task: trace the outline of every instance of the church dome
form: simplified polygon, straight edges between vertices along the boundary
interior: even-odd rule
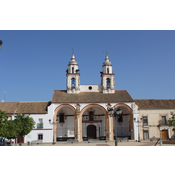
[[[103,64],[104,65],[111,65],[111,62],[109,62],[108,54],[107,56],[106,54],[105,61]]]
[[[69,64],[77,64],[77,62],[75,60],[75,55],[73,53],[72,56],[70,63],[69,61]]]

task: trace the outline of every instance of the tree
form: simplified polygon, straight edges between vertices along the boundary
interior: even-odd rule
[[[13,139],[17,138],[19,134],[19,130],[17,125],[15,121],[13,120],[8,120],[7,123],[7,129],[5,135],[6,138],[9,139],[10,139],[10,146],[11,144],[11,139]]]
[[[8,123],[8,116],[5,112],[0,110],[0,138],[1,136],[3,140],[3,144],[5,145],[5,141],[6,135],[8,128],[7,130],[8,125],[7,121]]]
[[[0,137],[2,137],[4,146],[5,144],[5,138],[10,139],[10,146],[11,144],[11,139],[17,138],[17,137],[19,134],[19,130],[14,120],[8,120],[9,117],[8,116],[4,111],[0,111]]]
[[[175,114],[168,120],[169,122],[169,126],[172,127],[174,128],[172,129],[174,132],[174,139],[175,137]]]
[[[22,145],[22,137],[26,135],[31,132],[31,131],[34,127],[35,123],[33,118],[31,117],[28,116],[30,115],[25,115],[24,113],[22,114],[18,114],[15,116],[15,120],[14,120],[17,130],[18,135],[20,136],[20,145]]]

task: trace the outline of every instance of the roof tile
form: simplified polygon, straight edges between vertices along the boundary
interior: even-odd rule
[[[115,93],[110,94],[106,94],[99,92],[81,92],[77,94],[72,94],[65,92],[67,91],[55,90],[53,94],[52,103],[104,103],[111,102],[109,103],[116,102],[133,102],[133,100],[132,98],[126,90],[121,90],[115,91]]]
[[[134,100],[136,104],[137,106],[138,104],[138,109],[175,109],[175,100],[163,100],[147,99],[134,99]]]

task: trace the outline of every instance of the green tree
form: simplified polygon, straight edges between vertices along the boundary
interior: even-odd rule
[[[172,127],[174,128],[172,129],[174,132],[174,139],[175,137],[175,114],[168,120],[169,122],[169,126]]]
[[[22,137],[26,135],[31,132],[31,131],[34,127],[35,123],[32,117],[29,117],[29,115],[25,115],[24,113],[22,114],[18,114],[15,116],[15,120],[14,120],[17,130],[17,132],[20,137],[20,145],[22,145]]]
[[[15,121],[13,120],[8,120],[7,123],[7,128],[6,126],[7,129],[6,130],[5,137],[10,140],[10,146],[11,144],[11,139],[13,139],[17,138],[19,134],[19,130],[17,125]]]
[[[5,139],[6,137],[5,138],[6,135],[8,124],[7,125],[8,120],[8,116],[5,112],[0,110],[0,136],[3,140],[4,146],[5,144]],[[2,145],[2,142],[1,143]]]

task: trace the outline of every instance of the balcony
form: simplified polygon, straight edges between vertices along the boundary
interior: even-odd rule
[[[159,126],[169,126],[169,124],[168,120],[159,120]]]
[[[37,129],[43,128],[43,123],[37,123]]]

